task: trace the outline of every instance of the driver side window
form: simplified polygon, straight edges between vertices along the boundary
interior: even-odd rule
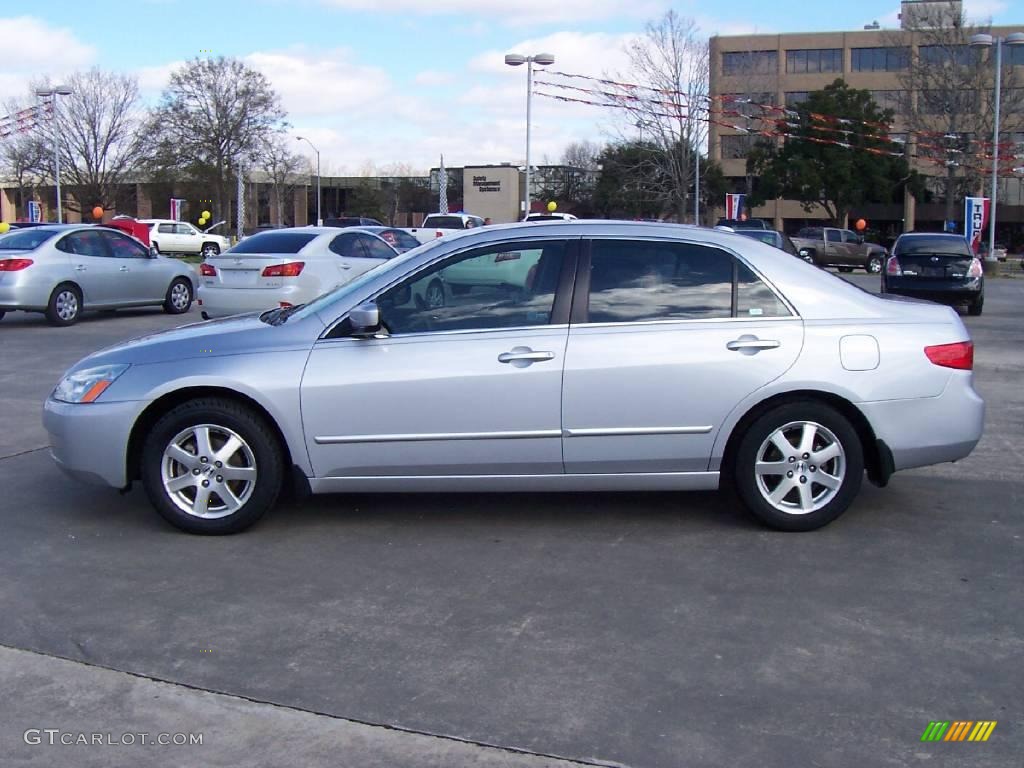
[[[414,275],[378,296],[377,301],[383,323],[390,334],[495,329],[545,325],[549,323],[567,247],[567,241],[545,241],[483,247],[445,260]]]

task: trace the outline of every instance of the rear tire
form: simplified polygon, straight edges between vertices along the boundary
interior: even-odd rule
[[[875,254],[870,256],[865,266],[865,271],[870,274],[881,274],[883,264],[882,259],[879,255]]]
[[[445,307],[445,296],[444,287],[440,280],[435,279],[427,287],[424,298],[426,308],[431,309],[438,309]]]
[[[251,526],[274,506],[284,483],[284,453],[270,426],[254,411],[231,400],[220,398],[200,398],[180,404],[163,416],[150,431],[144,443],[141,464],[141,479],[151,503],[162,517],[176,527],[189,533],[216,535],[237,533]]]
[[[967,311],[969,316],[982,316],[984,300],[983,296],[968,304]]]
[[[220,247],[214,243],[204,243],[201,248],[200,254],[204,259],[216,256],[220,254]]]
[[[156,254],[160,254],[161,253],[159,245],[157,242],[151,242],[151,249],[155,250]]]
[[[864,464],[863,449],[856,431],[844,416],[828,405],[811,399],[780,405],[757,418],[743,434],[735,454],[734,479],[736,490],[745,507],[766,526],[784,531],[808,531],[820,528],[835,519],[847,509],[858,492],[863,478]]]
[[[190,281],[184,278],[176,278],[168,288],[163,306],[164,311],[168,314],[182,314],[188,312],[191,306],[193,299],[193,290]]]
[[[69,326],[75,323],[80,317],[82,306],[82,298],[80,290],[74,284],[64,283],[56,287],[51,294],[45,313],[47,321],[52,325],[60,327]]]

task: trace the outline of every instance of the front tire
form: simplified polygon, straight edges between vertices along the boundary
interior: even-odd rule
[[[51,294],[45,313],[45,317],[50,324],[58,327],[69,326],[75,323],[80,317],[82,305],[82,298],[80,290],[72,284],[62,284],[57,286]]]
[[[190,281],[184,278],[176,278],[168,288],[163,306],[164,311],[169,314],[181,314],[185,313],[190,309],[193,299],[193,289]]]
[[[783,531],[808,531],[820,528],[834,520],[849,507],[860,488],[864,469],[863,447],[856,431],[845,417],[830,406],[810,399],[780,405],[757,418],[742,436],[735,456],[734,469],[736,489],[746,508],[765,525]]]
[[[163,416],[151,430],[144,444],[141,465],[142,482],[152,504],[163,518],[180,529],[190,533],[216,535],[237,533],[251,526],[273,507],[281,490],[284,473],[284,455],[277,438],[262,417],[241,404],[223,398],[199,398],[179,405]]]

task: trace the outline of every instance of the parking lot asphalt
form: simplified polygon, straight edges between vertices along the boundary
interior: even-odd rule
[[[964,318],[976,341],[976,386],[988,403],[985,437],[971,456],[956,464],[898,473],[885,490],[866,485],[852,508],[830,527],[807,535],[782,534],[759,528],[720,494],[457,495],[335,496],[288,504],[243,536],[197,538],[173,531],[152,512],[139,488],[126,495],[76,484],[53,467],[39,420],[41,402],[66,367],[96,347],[183,322],[151,310],[92,317],[69,329],[49,328],[39,316],[10,315],[0,323],[0,600],[0,764],[101,765],[154,765],[280,765],[289,753],[259,746],[272,734],[303,738],[298,765],[558,765],[563,761],[632,766],[1011,766],[1024,754],[1024,487],[1019,468],[1024,453],[1023,338],[1024,280],[991,280],[983,317]],[[203,745],[144,752],[141,747],[67,747],[24,744],[26,728],[207,731]],[[922,732],[931,720],[997,720],[998,725],[986,743],[921,743]],[[874,288],[878,279],[855,275],[856,283]]]

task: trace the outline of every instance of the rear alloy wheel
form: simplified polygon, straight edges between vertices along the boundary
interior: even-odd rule
[[[982,296],[977,299],[969,303],[967,309],[969,316],[981,316],[983,311],[984,297]]]
[[[171,284],[168,289],[163,306],[165,312],[169,314],[182,314],[188,311],[193,301],[193,292],[191,284],[186,278],[176,278]]]
[[[282,487],[284,462],[282,451],[274,434],[264,420],[249,409],[233,401],[217,398],[203,398],[182,403],[162,417],[151,431],[144,444],[141,468],[142,481],[151,503],[167,521],[186,532],[204,534],[228,534],[241,531],[253,524],[274,505]]]
[[[883,263],[881,257],[876,254],[869,257],[864,270],[870,274],[878,274],[881,272]]]
[[[209,258],[214,257],[220,254],[220,247],[214,243],[204,243],[201,249],[200,255],[204,258]]]
[[[82,301],[80,291],[74,285],[63,284],[56,287],[50,297],[45,313],[46,318],[50,324],[57,326],[68,326],[74,324],[80,317]]]
[[[829,406],[812,400],[781,405],[758,418],[743,435],[736,454],[735,477],[737,491],[750,512],[768,526],[784,531],[810,531],[826,525],[845,511],[859,490],[864,470],[863,450],[859,437],[846,418]]]
[[[440,280],[434,280],[428,286],[425,295],[425,303],[427,308],[432,309],[444,308],[445,304],[445,295],[443,285]]]

